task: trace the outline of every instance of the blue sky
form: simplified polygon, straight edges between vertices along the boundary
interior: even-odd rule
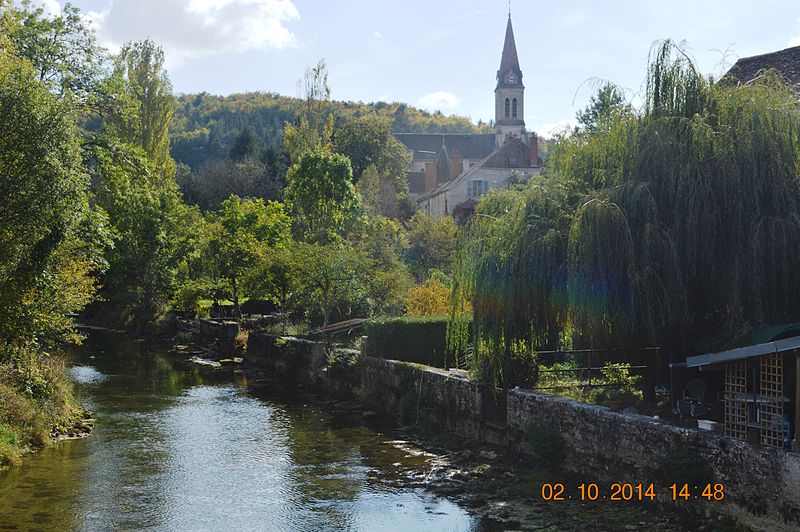
[[[175,92],[208,92],[220,94],[259,90],[297,96],[297,82],[306,66],[326,58],[334,99],[365,101],[398,101],[486,120],[493,118],[495,75],[499,64],[508,7],[506,0],[419,1],[293,0],[71,0],[95,23],[101,42],[112,49],[129,40],[150,37],[164,46]],[[511,9],[526,93],[525,120],[528,128],[544,134],[573,117],[593,93],[591,79],[608,79],[628,89],[631,101],[639,101],[649,48],[656,39],[686,40],[702,72],[717,75],[737,58],[772,51],[800,43],[800,3],[787,1],[672,1],[575,0],[565,1],[514,0]],[[53,10],[60,0],[38,0]]]

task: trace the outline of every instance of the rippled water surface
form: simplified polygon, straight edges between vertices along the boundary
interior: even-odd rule
[[[337,416],[299,400],[274,399],[268,387],[254,388],[239,380],[203,377],[197,370],[184,368],[167,351],[115,335],[94,333],[87,343],[72,354],[71,376],[77,383],[81,399],[94,411],[97,422],[91,438],[62,443],[26,458],[23,466],[0,474],[0,530],[389,530],[476,530],[482,527],[456,505],[413,486],[407,476],[427,471],[427,457],[345,416]]]

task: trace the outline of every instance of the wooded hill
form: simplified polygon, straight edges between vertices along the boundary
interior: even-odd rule
[[[171,128],[173,158],[195,170],[212,161],[228,158],[236,138],[247,129],[251,131],[262,158],[276,157],[281,151],[284,124],[295,120],[303,100],[266,92],[255,92],[225,96],[212,95],[207,93],[180,95]],[[491,133],[491,125],[479,121],[476,125],[468,117],[446,116],[439,111],[432,113],[401,103],[376,102],[367,104],[359,102],[333,101],[331,107],[337,122],[373,113],[390,119],[392,132],[426,133]]]

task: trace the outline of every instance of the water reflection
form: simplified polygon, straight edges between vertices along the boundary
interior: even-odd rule
[[[463,510],[446,500],[437,499],[410,484],[404,473],[426,471],[425,457],[407,452],[384,436],[345,417],[339,418],[308,404],[274,399],[266,389],[252,389],[225,380],[205,378],[197,369],[181,367],[167,351],[112,335],[96,334],[72,356],[76,365],[71,370],[83,400],[95,411],[97,422],[94,435],[86,440],[66,442],[27,458],[25,466],[0,474],[0,530],[54,529],[261,530],[469,530],[477,526]]]

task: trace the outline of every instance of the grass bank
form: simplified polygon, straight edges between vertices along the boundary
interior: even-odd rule
[[[48,355],[32,349],[0,344],[0,469],[19,464],[24,454],[48,445],[61,436],[76,432],[85,432],[86,427],[84,423],[85,411],[73,398],[72,385],[66,376],[64,363],[60,357]]]

